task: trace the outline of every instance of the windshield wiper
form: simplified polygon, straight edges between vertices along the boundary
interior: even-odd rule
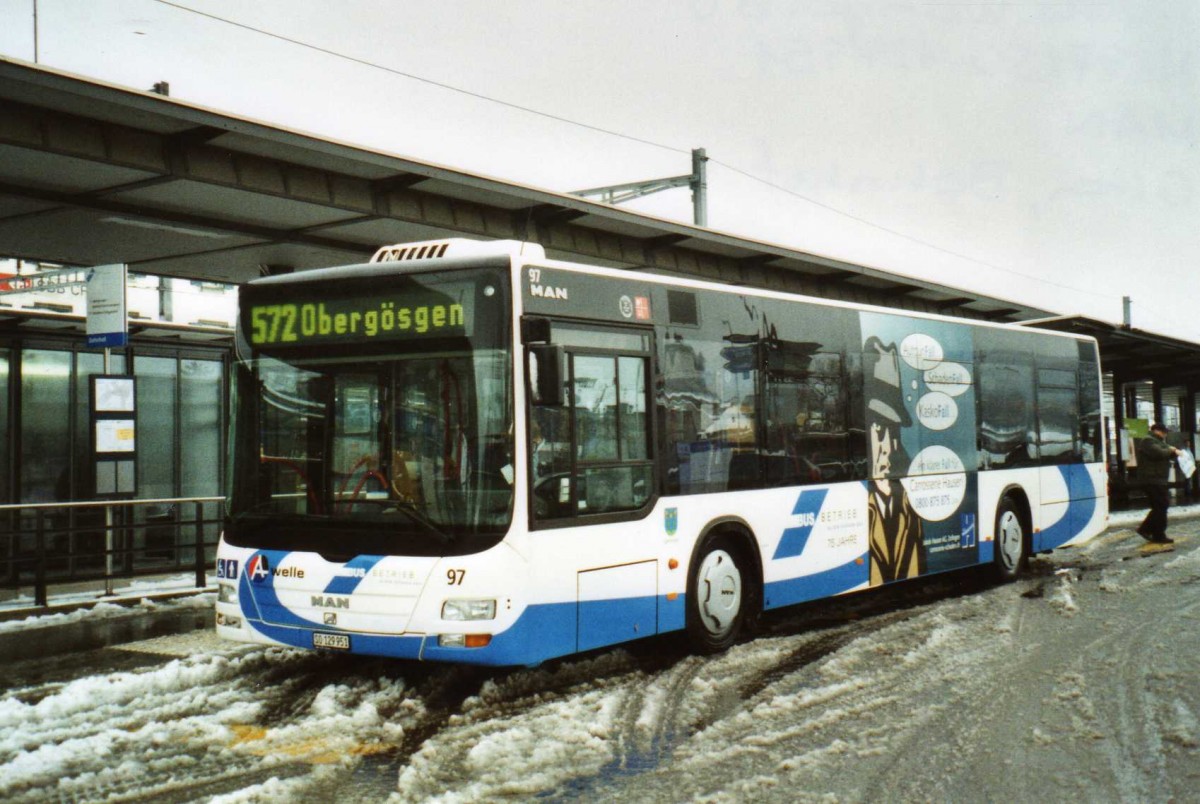
[[[397,500],[387,501],[394,509],[403,513],[413,521],[422,526],[440,538],[443,543],[448,544],[452,539],[451,535],[442,530],[437,524],[426,515],[420,511],[416,504]]]
[[[380,500],[361,499],[353,501],[355,505],[367,504],[375,505],[404,514],[407,518],[438,538],[441,544],[448,544],[453,541],[453,536],[445,531],[440,526],[421,511],[416,504],[393,499],[389,500]],[[232,514],[232,520],[237,521],[247,518],[274,518],[270,509],[277,501],[267,500],[258,503],[250,508]],[[302,518],[328,519],[329,515],[299,514],[281,514],[274,512],[275,516],[293,516]],[[336,513],[332,518],[337,519]]]

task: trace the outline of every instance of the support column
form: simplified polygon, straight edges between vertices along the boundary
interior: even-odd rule
[[[1110,483],[1110,488],[1126,489],[1128,481],[1126,463],[1127,456],[1124,454],[1122,433],[1127,410],[1124,378],[1114,373],[1112,377],[1113,389],[1113,404],[1114,430],[1116,434],[1115,443],[1113,449],[1116,459],[1115,466],[1110,469]]]
[[[708,160],[705,149],[692,149],[692,172],[690,184],[692,193],[694,222],[696,226],[707,227],[707,175],[706,164]]]

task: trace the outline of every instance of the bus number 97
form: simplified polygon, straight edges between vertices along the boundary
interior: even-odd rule
[[[449,569],[447,571],[448,585],[452,585],[461,586],[465,578],[465,569]]]

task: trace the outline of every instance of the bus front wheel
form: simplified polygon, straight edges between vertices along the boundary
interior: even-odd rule
[[[714,534],[707,539],[700,551],[688,584],[687,601],[687,633],[691,646],[696,652],[708,654],[724,651],[736,642],[747,620],[754,596],[751,592],[753,579],[733,538],[724,534]]]
[[[1005,497],[998,508],[996,517],[995,538],[994,572],[997,579],[1002,582],[1009,582],[1015,580],[1023,569],[1027,555],[1027,534],[1020,506],[1010,497]]]

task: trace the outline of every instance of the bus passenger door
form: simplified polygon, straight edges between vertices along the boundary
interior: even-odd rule
[[[529,436],[530,522],[540,562],[574,581],[570,594],[577,602],[578,648],[584,650],[657,633],[657,546],[645,524],[657,496],[650,394],[652,331],[647,328],[593,326],[553,322],[550,337],[550,358],[560,361],[563,389],[561,399],[539,400],[534,377],[530,376]]]
[[[1086,467],[1083,463],[1079,432],[1078,397],[1076,373],[1062,368],[1043,368],[1039,366],[1037,373],[1037,417],[1039,468],[1040,515],[1041,527],[1032,535],[1034,552],[1050,550],[1062,545],[1074,537],[1090,517],[1095,495]],[[1086,518],[1080,515],[1084,507],[1089,507]]]
[[[553,330],[553,346],[561,348],[562,378],[565,390],[560,403],[540,404],[535,398],[529,408],[529,445],[533,527],[582,527],[605,522],[640,518],[655,495],[649,389],[651,332],[643,329],[556,325]]]

